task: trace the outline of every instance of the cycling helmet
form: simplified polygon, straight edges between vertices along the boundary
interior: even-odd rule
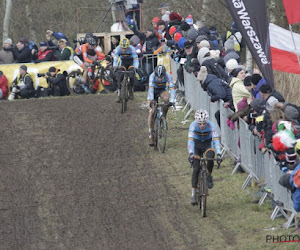
[[[87,39],[87,43],[90,45],[96,45],[96,40],[92,37]]]
[[[165,76],[166,74],[166,70],[164,66],[162,65],[158,65],[157,67],[156,65],[155,71],[155,75],[156,77],[161,78]]]
[[[206,123],[209,117],[209,115],[207,111],[203,109],[200,109],[196,111],[195,114],[195,120],[199,123]]]
[[[129,47],[130,43],[129,39],[125,38],[122,38],[119,43],[120,46],[122,46],[120,47],[124,49]]]

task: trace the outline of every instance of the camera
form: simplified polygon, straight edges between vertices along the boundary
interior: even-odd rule
[[[81,38],[77,39],[74,39],[73,42],[76,43],[78,42],[79,44],[83,44],[87,41],[86,40],[85,38]]]
[[[10,101],[14,100],[17,87],[13,87],[11,92],[8,98],[9,102]]]
[[[48,72],[46,73],[37,73],[37,76],[40,77],[44,77],[46,75],[50,76],[50,73]]]
[[[163,39],[160,40],[161,43],[162,41],[162,43],[166,41],[167,40],[163,38]]]
[[[48,45],[47,50],[59,50],[59,46],[49,46]]]

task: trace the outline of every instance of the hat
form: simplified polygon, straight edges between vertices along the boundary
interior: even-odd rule
[[[176,21],[174,20],[182,21],[182,18],[179,14],[175,12],[171,12],[169,16],[170,21]]]
[[[203,48],[204,47],[209,48],[210,46],[209,42],[207,40],[203,40],[200,42],[200,46]]]
[[[184,44],[187,40],[185,39],[187,38],[181,37],[178,42],[178,46],[181,48],[184,48]]]
[[[59,43],[65,43],[66,44],[67,43],[66,39],[63,38],[59,40]]]
[[[287,105],[284,110],[284,112],[289,119],[293,120],[297,120],[297,117],[298,119],[299,114],[298,110],[294,107],[289,105]]]
[[[157,23],[160,21],[160,18],[158,17],[154,17],[151,22],[154,23],[152,22]]]
[[[193,44],[189,41],[188,40],[184,42],[184,48],[189,48],[193,46]]]
[[[30,41],[26,38],[22,38],[22,40],[21,38],[19,42],[23,44],[28,44],[29,42]]]
[[[207,68],[205,66],[201,66],[200,71],[199,71],[197,76],[197,80],[201,82],[204,82],[206,78],[208,73],[207,72]]]
[[[160,25],[166,25],[164,20],[159,20],[157,23],[158,27]]]
[[[300,140],[297,140],[297,141],[294,148],[295,152],[300,159]]]
[[[44,41],[43,41],[39,43],[40,47],[48,46],[48,43]]]
[[[256,98],[258,99],[254,99],[250,104],[251,109],[252,108],[259,113],[260,112],[265,108],[265,100],[261,98]]]
[[[265,94],[270,93],[272,93],[272,89],[270,85],[266,84],[264,84],[260,86],[259,91]]]
[[[177,43],[181,37],[182,39],[182,34],[178,32],[174,35],[174,39]]]
[[[234,37],[232,36],[230,37],[225,41],[224,45],[225,51],[228,50],[234,50],[235,46],[234,45]]]
[[[260,74],[253,74],[251,77],[251,82],[255,85],[257,85],[262,78]]]
[[[251,86],[251,76],[247,76],[246,78],[245,76],[244,82],[244,86]]]
[[[25,71],[27,72],[27,66],[25,65],[21,65],[20,68]]]
[[[270,96],[266,102],[266,108],[269,112],[275,105],[275,104],[279,102],[278,99],[273,96]]]
[[[234,77],[238,77],[236,76],[240,73],[239,72],[243,70],[243,68],[237,66],[234,70],[233,68],[233,72],[232,70],[231,75]]]
[[[52,67],[49,68],[49,72],[56,72],[56,68],[52,66]]]
[[[196,43],[200,43],[202,40],[206,40],[209,38],[205,35],[201,35],[197,36],[197,38],[195,40]]]
[[[12,45],[12,39],[10,38],[8,38],[4,40],[4,43],[8,43],[8,44]]]
[[[197,58],[200,64],[201,65],[203,61],[203,59],[208,52],[209,52],[209,49],[205,47],[201,48],[198,52]]]
[[[297,170],[297,171],[293,177],[293,180],[295,187],[298,187],[296,188],[300,187],[300,170]]]
[[[176,31],[176,27],[175,26],[171,26],[169,30],[169,34],[172,36]]]
[[[195,40],[198,36],[199,35],[198,31],[194,28],[190,28],[192,29],[189,29],[186,35],[186,38],[189,40],[195,41]]]
[[[193,22],[192,15],[188,15],[188,16],[185,20],[185,22],[191,26],[193,25]]]
[[[237,110],[239,111],[243,110],[248,107],[248,105],[247,98],[245,97],[237,103]]]
[[[297,158],[294,148],[289,148],[285,153],[286,162],[291,163],[289,164],[294,164],[296,160],[296,156]]]
[[[190,29],[190,25],[186,22],[182,22],[180,26],[181,30],[186,31],[188,31]]]
[[[169,7],[168,3],[164,3],[160,4],[159,9],[158,7],[159,10],[165,8]]]
[[[137,35],[133,35],[130,39],[130,42],[134,45],[136,45],[140,43],[140,39]]]
[[[226,64],[226,68],[229,70],[234,70],[238,65],[238,63],[236,59],[229,59]]]
[[[151,27],[149,27],[145,30],[153,33],[154,31],[155,30]]]

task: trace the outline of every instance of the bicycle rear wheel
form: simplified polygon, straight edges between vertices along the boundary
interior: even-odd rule
[[[127,109],[128,92],[128,91],[126,82],[123,81],[121,84],[120,98],[121,100],[121,112],[124,113]]]
[[[159,120],[155,118],[154,121],[153,135],[154,137],[154,149],[158,150],[157,149],[158,143],[158,135],[159,125],[160,127],[159,122]]]
[[[166,120],[164,116],[163,115],[160,119],[160,120],[157,133],[157,146],[160,153],[164,153],[166,145],[167,133],[167,124]]]
[[[208,193],[207,180],[207,175],[206,171],[203,171],[201,177],[201,181],[200,186],[201,184],[201,202],[200,200],[201,206],[201,215],[202,217],[206,217],[206,211],[207,197]]]

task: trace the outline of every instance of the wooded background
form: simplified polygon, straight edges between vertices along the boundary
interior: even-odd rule
[[[59,31],[65,34],[71,39],[75,39],[78,31],[81,33],[88,32],[95,32],[105,13],[109,10],[110,4],[108,0],[87,0],[83,1],[75,0],[53,0],[49,1],[31,0],[13,0],[8,36],[12,38],[15,44],[21,37],[26,37],[36,42],[45,40],[46,29],[50,29],[54,31]],[[171,11],[175,11],[181,14],[185,18],[187,15],[192,14],[194,22],[198,20],[204,21],[209,26],[213,25],[217,27],[218,31],[222,34],[231,26],[232,20],[224,0],[174,0],[170,1],[165,1],[170,5]],[[282,27],[287,27],[287,23],[282,0],[268,0],[269,20]],[[158,7],[165,0],[144,0],[142,6],[144,21],[144,28],[148,28],[153,17],[157,16],[161,17]],[[98,32],[110,31],[110,26],[113,25],[111,12],[110,12]],[[0,24],[2,28],[5,12],[5,4],[6,0],[2,0],[0,7],[3,11],[0,12]],[[299,27],[295,27],[296,32]],[[2,33],[0,33],[2,41]]]
[[[47,29],[64,33],[71,40],[75,39],[77,33],[96,32],[103,17],[108,12],[107,18],[106,18],[98,32],[109,32],[110,28],[113,23],[111,11],[109,11],[110,5],[109,0],[87,0],[83,1],[77,0],[47,0],[43,1],[37,0],[9,0],[12,4],[10,20],[10,25],[8,31],[8,37],[12,38],[14,43],[17,43],[19,39],[25,37],[37,43],[44,40]],[[142,6],[142,13],[144,21],[144,28],[150,27],[152,18],[156,16],[161,17],[161,12],[157,9],[162,2],[168,3],[171,11],[175,11],[181,14],[185,19],[190,13],[193,17],[194,23],[198,20],[204,21],[208,27],[214,25],[222,36],[228,28],[229,29],[233,21],[224,0],[174,0],[170,1],[164,0],[144,0]],[[290,74],[278,72],[274,72],[275,78],[275,87],[285,95],[286,99],[300,105],[300,100],[298,97],[298,91],[293,91],[299,88],[299,75]],[[287,20],[282,2],[282,0],[267,0],[268,12],[269,21],[274,23],[284,28],[288,28]],[[3,27],[5,12],[6,0],[0,1],[0,26]],[[293,32],[300,33],[300,24],[293,25]],[[1,42],[3,39],[3,34],[1,31],[0,36]]]

